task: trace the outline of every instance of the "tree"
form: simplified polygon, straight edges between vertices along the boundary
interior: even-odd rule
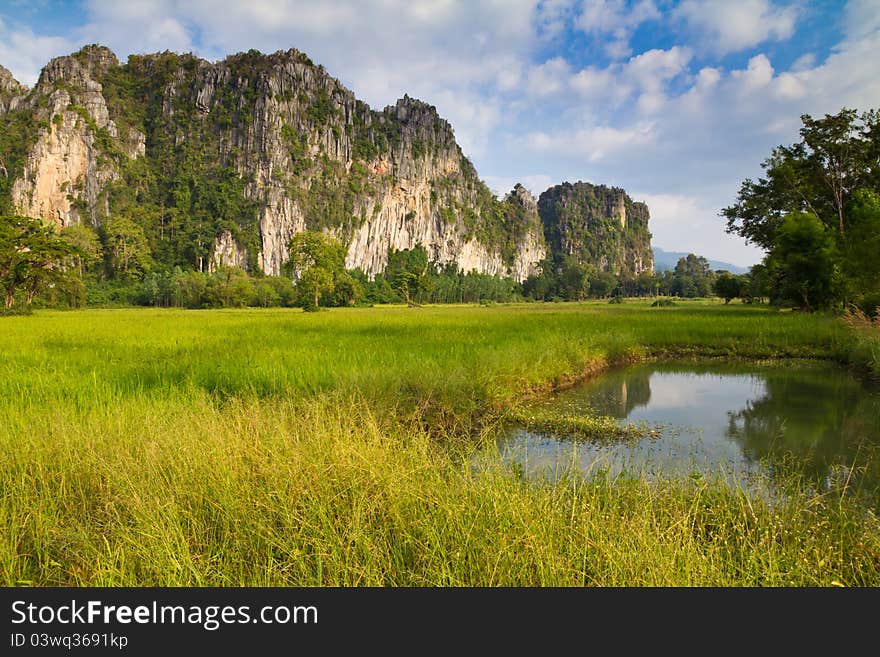
[[[591,288],[591,273],[587,267],[582,265],[573,257],[568,257],[565,261],[558,279],[559,289],[560,295],[569,300],[582,300],[586,298]],[[599,283],[600,286],[609,281],[606,280]],[[598,275],[593,274],[593,279]]]
[[[596,297],[601,298],[609,296],[618,286],[618,279],[613,273],[603,271],[597,273],[589,282],[591,294]]]
[[[152,268],[153,261],[149,245],[143,229],[129,218],[122,216],[117,216],[109,219],[101,226],[105,244],[105,252],[108,258],[110,269],[114,276],[121,279],[132,280],[139,279]]]
[[[745,289],[743,291],[742,295],[745,300],[750,303],[761,303],[763,299],[770,296],[771,292],[769,273],[765,264],[757,264],[751,267],[746,277]]]
[[[5,307],[10,308],[14,305],[16,292],[23,291],[27,306],[32,303],[36,295],[48,287],[67,284],[72,275],[70,270],[64,269],[64,262],[77,252],[76,248],[59,238],[55,232],[54,227],[46,225],[38,220],[16,216],[0,217],[0,287],[3,291]]]
[[[827,227],[814,215],[807,213],[791,213],[784,218],[777,232],[775,243],[767,262],[769,275],[778,301],[791,302],[807,310],[828,307],[835,298],[835,275],[837,255],[834,237]]]
[[[836,114],[817,119],[802,114],[801,141],[788,147],[778,146],[763,164],[765,175],[756,182],[747,179],[742,185],[736,203],[720,212],[727,220],[727,230],[763,247],[768,253],[765,263],[770,296],[774,300],[792,302],[809,309],[831,305],[839,301],[859,303],[864,296],[880,291],[880,265],[876,254],[880,251],[880,204],[877,200],[880,189],[880,112],[873,110],[861,113],[845,108]],[[754,278],[750,282],[749,297],[764,296],[757,293]]]
[[[321,267],[313,266],[307,269],[299,278],[297,284],[297,289],[301,291],[305,309],[316,310],[320,307],[320,299],[322,295],[332,293],[334,289],[334,280],[332,272]]]
[[[385,269],[384,276],[403,297],[408,305],[415,305],[414,300],[430,289],[430,282],[428,277],[430,264],[428,258],[427,252],[423,246],[419,244],[413,248],[400,250],[389,249],[388,262]]]
[[[849,286],[847,297],[857,300],[866,295],[880,293],[880,193],[865,189],[855,192],[850,211],[850,227],[844,240],[842,264]]]
[[[766,175],[757,181],[744,180],[735,204],[722,210],[721,215],[727,219],[727,231],[736,234],[768,250],[773,247],[776,232],[786,214],[792,212],[809,212],[841,236],[845,234],[848,222],[848,208],[851,197],[861,187],[878,184],[878,139],[880,135],[880,113],[871,110],[858,115],[855,110],[845,108],[836,114],[814,120],[809,114],[802,115],[801,141],[793,145],[777,147],[762,165]]]
[[[708,296],[712,289],[714,275],[706,258],[691,253],[679,259],[673,272],[670,287],[670,293],[681,297],[690,298]]]
[[[360,281],[347,271],[342,271],[336,277],[334,283],[334,304],[338,306],[352,306],[359,302],[364,296],[364,290]]]
[[[84,224],[73,224],[63,228],[60,232],[60,238],[74,248],[72,259],[72,264],[77,271],[81,279],[85,277],[85,273],[88,268],[102,259],[103,252],[99,236],[93,228]]]
[[[285,270],[293,275],[297,289],[301,296],[301,304],[308,309],[319,309],[322,295],[334,293],[336,277],[344,273],[345,249],[339,241],[320,232],[306,231],[293,236],[288,245],[290,257],[285,266]]]
[[[745,283],[742,277],[733,275],[726,271],[721,271],[715,280],[713,286],[713,291],[720,297],[724,299],[726,305],[733,299],[741,296],[745,287]]]

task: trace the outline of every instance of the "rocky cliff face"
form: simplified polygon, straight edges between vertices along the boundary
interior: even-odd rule
[[[107,199],[100,196],[109,182],[118,179],[119,175],[106,156],[106,146],[99,143],[99,137],[105,135],[119,144],[130,158],[144,154],[144,136],[140,133],[126,135],[127,139],[121,139],[115,123],[111,120],[101,86],[96,80],[102,77],[110,67],[119,66],[116,57],[107,48],[87,47],[75,56],[54,58],[43,70],[35,88],[25,95],[26,90],[19,87],[20,95],[11,98],[7,106],[8,114],[16,114],[20,121],[32,131],[21,169],[12,181],[10,198],[12,207],[21,214],[54,222],[62,227],[81,221],[83,213],[90,217],[109,213]]]
[[[623,189],[580,182],[565,183],[550,188],[539,197],[538,208],[550,252],[558,259],[573,258],[578,262],[616,273],[627,272],[635,274],[653,270],[653,258],[648,227],[649,215],[648,207],[643,203],[633,201]]]
[[[538,204],[521,185],[500,201],[490,192],[456,142],[451,126],[428,104],[405,96],[380,112],[373,110],[296,49],[267,55],[250,50],[216,63],[168,52],[129,58],[122,66],[107,48],[89,45],[73,55],[51,60],[32,91],[20,86],[5,69],[0,69],[0,122],[0,211],[14,211],[65,226],[76,222],[98,226],[117,215],[131,218],[142,230],[159,265],[208,270],[226,263],[278,275],[288,256],[287,245],[294,232],[317,229],[338,237],[347,247],[346,265],[373,275],[384,269],[389,250],[424,246],[435,263],[525,280],[547,256],[546,231],[551,247],[580,252],[579,237],[590,237],[598,255],[604,233],[569,230],[570,212],[562,222],[545,215],[545,193]],[[624,241],[632,226],[647,226],[647,210],[617,192],[608,211],[626,222],[613,235]],[[639,247],[623,245],[623,255],[611,254],[609,261],[631,264],[636,270],[652,266]]]
[[[27,88],[20,84],[6,68],[0,65],[0,114],[7,112],[10,108],[11,101],[15,98],[22,96],[27,93]]]

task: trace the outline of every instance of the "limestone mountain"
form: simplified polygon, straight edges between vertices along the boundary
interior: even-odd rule
[[[80,223],[101,228],[123,216],[160,266],[208,270],[225,263],[277,275],[287,258],[287,242],[296,231],[321,230],[337,236],[347,247],[346,265],[373,275],[383,270],[389,250],[424,246],[435,263],[525,280],[548,255],[544,234],[553,224],[526,190],[519,185],[502,200],[496,199],[459,148],[451,127],[432,106],[407,96],[379,112],[372,109],[305,55],[293,49],[266,55],[252,50],[212,63],[189,54],[163,53],[132,56],[122,65],[108,48],[92,45],[48,63],[33,89],[26,89],[0,67],[0,213],[19,213],[63,226]],[[550,228],[556,248],[571,248],[602,261],[605,237],[625,239],[605,232],[591,233],[592,224],[582,232],[567,230],[564,244]],[[606,257],[606,266],[643,266],[635,253]],[[628,200],[632,226],[647,226],[647,208],[641,215]],[[571,246],[588,236],[590,247]]]
[[[592,265],[601,270],[637,274],[653,270],[653,258],[648,227],[649,213],[647,205],[632,200],[623,189],[591,184],[579,181],[573,184],[568,182],[552,187],[540,195],[538,209],[550,252],[559,258],[573,257],[578,263]]]

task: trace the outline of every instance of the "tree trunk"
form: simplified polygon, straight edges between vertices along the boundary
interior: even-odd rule
[[[10,293],[8,291],[5,297],[5,307],[8,309],[12,307],[14,303],[14,292]]]
[[[317,309],[319,306],[319,292],[317,288],[316,289],[314,295],[314,304]]]

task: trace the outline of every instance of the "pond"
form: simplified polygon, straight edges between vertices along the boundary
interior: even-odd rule
[[[623,423],[641,424],[652,430],[640,438],[584,440],[511,426],[498,442],[504,457],[530,475],[557,477],[573,465],[583,473],[661,477],[721,475],[746,487],[795,475],[823,491],[842,486],[876,501],[880,482],[880,393],[865,386],[844,369],[827,363],[785,362],[768,364],[668,362],[639,364],[606,373],[596,379],[539,402],[535,406],[565,413],[612,416]]]

